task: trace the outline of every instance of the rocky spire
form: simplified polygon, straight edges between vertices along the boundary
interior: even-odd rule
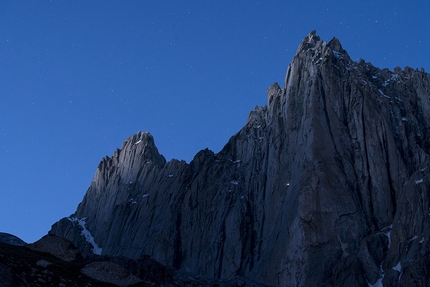
[[[316,45],[317,43],[321,41],[319,36],[316,35],[316,30],[313,30],[304,38],[302,42],[299,46],[297,50],[296,54],[298,54],[303,51],[310,49],[313,49]]]

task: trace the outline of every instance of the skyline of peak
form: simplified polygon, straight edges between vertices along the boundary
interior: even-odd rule
[[[254,105],[263,106],[267,103],[266,89],[274,82],[283,83],[286,70],[304,36],[315,28],[321,39],[339,38],[353,61],[363,58],[377,67],[393,70],[397,66],[430,69],[426,48],[430,40],[422,37],[430,28],[430,20],[425,14],[430,8],[426,1],[413,6],[401,2],[355,3],[303,3],[299,4],[271,3],[222,4],[200,3],[189,5],[155,3],[151,4],[107,2],[96,2],[86,3],[50,2],[21,4],[12,2],[0,3],[0,37],[3,60],[0,70],[4,101],[0,109],[1,138],[0,145],[1,200],[3,204],[0,210],[0,231],[14,234],[29,243],[39,239],[56,219],[70,215],[81,200],[102,157],[112,153],[130,135],[139,130],[147,130],[153,135],[160,153],[168,160],[175,158],[189,162],[198,151],[205,148],[218,152],[233,134],[241,129]]]

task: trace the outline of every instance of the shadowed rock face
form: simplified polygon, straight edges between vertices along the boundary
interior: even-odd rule
[[[27,248],[37,251],[42,252],[48,253],[64,261],[69,262],[79,260],[81,256],[78,249],[69,241],[63,238],[55,236],[50,235],[46,235],[39,240],[31,244],[27,245]]]
[[[84,259],[74,245],[66,239],[50,235],[46,235],[37,242],[24,246],[16,245],[0,242],[0,287],[49,286],[57,286],[61,287],[72,286],[101,286],[105,287],[112,286],[133,286],[137,287],[158,286],[183,286],[187,283],[193,286],[198,286],[207,282],[193,278],[187,280],[185,275],[179,272],[173,273],[171,269],[160,264],[148,257],[143,257],[138,260],[129,259],[124,257],[115,257],[94,255],[90,258]],[[215,282],[221,287],[228,287],[233,286],[220,282]]]
[[[28,243],[26,243],[22,240],[14,235],[7,233],[0,232],[0,242],[6,243],[11,245],[20,246],[24,246]]]
[[[379,69],[363,61],[353,62],[336,38],[327,43],[321,40],[313,30],[303,41],[288,68],[283,88],[274,82],[268,89],[268,105],[252,110],[244,127],[216,154],[208,150],[199,151],[190,163],[174,160],[168,162],[159,154],[150,133],[139,133],[128,138],[112,157],[106,157],[100,163],[90,187],[73,217],[86,219],[87,229],[106,255],[118,255],[137,258],[147,254],[164,264],[204,277],[229,279],[242,276],[270,285],[293,286],[365,286],[381,282],[386,286],[404,286],[411,282],[426,285],[430,271],[429,172],[430,134],[430,76],[423,71],[396,68],[394,72]],[[92,251],[75,220],[63,219],[53,225],[51,233],[68,238],[85,253]]]

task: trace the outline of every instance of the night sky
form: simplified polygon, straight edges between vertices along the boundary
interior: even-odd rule
[[[32,243],[47,233],[54,222],[73,213],[84,195],[103,156],[111,156],[127,137],[139,131],[150,131],[160,152],[169,160],[173,158],[190,161],[199,150],[206,148],[219,152],[229,138],[243,127],[249,113],[256,105],[263,106],[267,103],[266,89],[275,81],[282,86],[287,68],[303,38],[313,30],[326,42],[337,36],[353,60],[363,59],[380,68],[409,67],[430,71],[430,1],[218,1],[78,1],[15,1],[1,0],[0,5],[0,231],[11,233]]]

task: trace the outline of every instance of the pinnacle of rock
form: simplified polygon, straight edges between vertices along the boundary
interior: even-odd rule
[[[317,43],[321,41],[319,36],[317,36],[316,31],[317,30],[313,30],[304,38],[302,42],[299,46],[297,51],[296,54],[299,54],[301,51],[310,49],[314,48]]]

